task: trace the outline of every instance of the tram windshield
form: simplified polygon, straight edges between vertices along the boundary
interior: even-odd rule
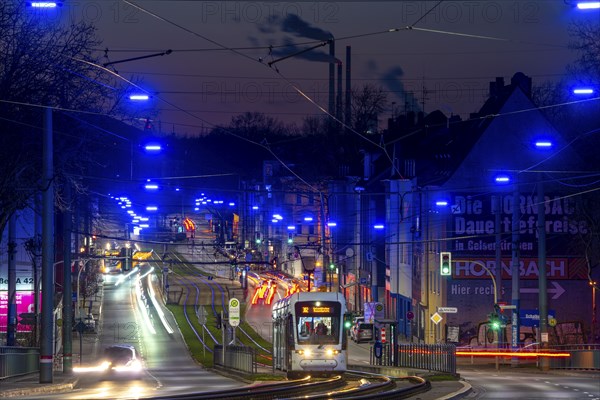
[[[296,326],[296,330],[298,337],[298,344],[334,344],[339,343],[340,339],[341,315],[341,308],[340,304],[336,302],[314,301],[308,301],[306,302],[299,302],[295,304]]]

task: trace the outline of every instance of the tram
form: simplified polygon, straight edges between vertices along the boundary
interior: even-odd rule
[[[343,323],[346,310],[346,302],[344,297],[341,293],[333,292],[297,292],[276,302],[272,307],[273,327],[273,362],[274,368],[286,372],[289,379],[310,375],[315,376],[338,374],[345,372],[347,367],[347,337],[344,333]]]

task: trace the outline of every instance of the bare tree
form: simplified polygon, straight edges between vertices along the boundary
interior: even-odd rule
[[[352,112],[352,123],[355,130],[360,133],[366,133],[376,131],[377,127],[377,122],[379,114],[386,109],[387,103],[387,96],[382,87],[372,84],[366,84],[360,87],[356,87],[352,89],[352,102],[351,106]]]
[[[64,169],[84,163],[86,159],[85,144],[90,137],[81,128],[80,119],[90,113],[118,113],[119,98],[123,92],[113,77],[100,67],[93,52],[101,43],[97,37],[93,26],[82,22],[63,27],[55,21],[47,21],[42,14],[31,13],[21,1],[8,0],[0,2],[0,122],[0,209],[0,233],[4,230],[9,217],[17,210],[25,208],[33,194],[43,188],[39,187],[41,166],[42,116],[45,107],[53,107],[57,122],[62,120],[64,124],[56,124],[57,127],[72,127],[67,130],[56,129],[55,136],[57,176]]]

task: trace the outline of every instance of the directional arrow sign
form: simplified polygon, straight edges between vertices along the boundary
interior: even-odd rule
[[[552,299],[555,300],[559,298],[564,292],[565,294],[565,289],[557,282],[556,281],[552,281],[551,283],[553,287],[554,288],[548,288],[547,291],[549,294],[553,294],[553,295]],[[521,288],[520,291],[522,293],[539,293],[539,288]]]

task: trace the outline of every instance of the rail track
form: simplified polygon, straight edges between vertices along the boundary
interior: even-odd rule
[[[309,399],[313,400],[324,399],[384,399],[403,399],[429,390],[430,386],[429,382],[419,377],[391,378],[386,376],[356,371],[349,371],[344,374],[325,379],[314,378],[308,377],[304,379],[258,385],[216,392],[192,393],[171,396],[167,398],[180,400],[195,399],[205,400],[217,398],[231,400],[264,400],[279,399],[292,400]],[[163,399],[163,397],[154,397],[154,399]]]

